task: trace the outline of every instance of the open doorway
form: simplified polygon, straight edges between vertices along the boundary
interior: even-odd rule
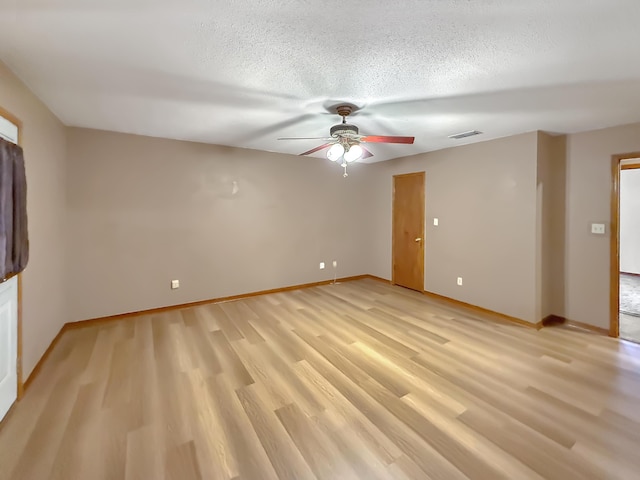
[[[640,343],[640,159],[624,159],[620,163],[619,205],[619,337]]]
[[[640,152],[630,154],[616,155],[612,156],[612,172],[610,274],[610,336],[617,337],[640,343],[640,181]]]

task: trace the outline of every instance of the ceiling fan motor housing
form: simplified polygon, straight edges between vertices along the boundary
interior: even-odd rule
[[[330,135],[333,137],[340,136],[344,136],[359,135],[359,129],[355,125],[343,123],[336,125],[332,126],[330,130]]]

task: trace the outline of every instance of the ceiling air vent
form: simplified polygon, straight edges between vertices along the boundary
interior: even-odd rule
[[[453,139],[461,139],[477,135],[484,133],[476,130],[471,130],[473,131],[468,131],[448,136],[448,138]]]

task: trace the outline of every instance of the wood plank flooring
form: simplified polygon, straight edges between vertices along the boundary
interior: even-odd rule
[[[621,312],[619,314],[619,331],[620,337],[626,340],[631,341],[636,343],[640,343],[640,317],[625,314]]]
[[[0,430],[0,480],[19,480],[380,479],[640,479],[640,346],[571,329],[549,328],[541,331],[483,320],[451,309],[414,292],[371,280],[361,280],[134,318],[68,331],[60,340],[43,369]]]

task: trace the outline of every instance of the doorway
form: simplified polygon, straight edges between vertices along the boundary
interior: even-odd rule
[[[620,260],[619,273],[619,337],[640,343],[640,159],[621,160],[620,170],[619,199],[619,256]]]
[[[610,309],[610,335],[640,343],[640,177],[640,153],[614,156],[612,160],[611,244]]]
[[[425,172],[419,172],[393,176],[392,238],[392,283],[404,287],[421,292],[424,290],[424,234],[425,212]]]

